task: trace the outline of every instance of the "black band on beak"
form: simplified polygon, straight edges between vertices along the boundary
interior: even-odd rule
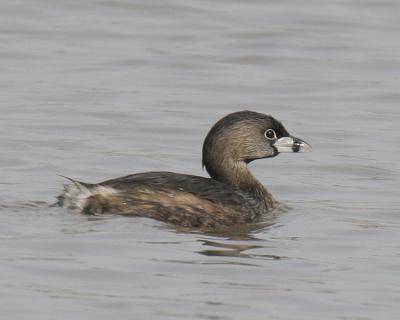
[[[276,141],[273,145],[276,149],[277,151],[281,153],[286,152],[286,153],[291,152],[309,152],[313,149],[312,148],[309,144],[302,140],[298,138],[290,136],[286,137],[282,137]]]

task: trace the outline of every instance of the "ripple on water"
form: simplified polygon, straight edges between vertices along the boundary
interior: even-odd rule
[[[0,129],[0,275],[1,319],[133,318],[138,319],[272,319],[276,320],[365,319],[398,319],[399,291],[399,143],[399,78],[400,54],[398,1],[158,1],[22,1],[2,0],[0,4],[2,70],[0,74],[1,98]],[[293,135],[303,138],[314,146],[311,154],[282,154],[275,158],[251,163],[253,172],[287,208],[278,211],[258,223],[239,228],[209,233],[178,228],[148,219],[113,216],[86,216],[51,206],[63,183],[56,173],[95,182],[140,171],[165,170],[205,175],[201,170],[201,144],[210,125],[226,113],[246,109],[272,114],[281,120]]]

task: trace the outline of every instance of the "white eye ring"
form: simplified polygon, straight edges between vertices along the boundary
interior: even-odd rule
[[[269,140],[276,140],[277,138],[275,131],[272,129],[268,129],[264,132],[264,136]]]

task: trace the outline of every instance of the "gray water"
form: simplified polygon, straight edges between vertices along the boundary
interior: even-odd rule
[[[189,1],[67,0],[53,1],[1,0],[0,5],[0,283],[0,319],[308,319],[339,319],[343,320],[398,319],[400,308],[399,124],[400,120],[400,1],[366,1]],[[61,174],[93,182],[140,171],[163,170],[205,175],[201,168],[201,144],[209,127],[224,114],[243,109],[249,109],[270,114],[283,121],[289,132],[308,141],[314,148],[311,154],[286,154],[252,163],[251,170],[287,208],[272,223],[216,235],[183,231],[152,219],[113,216],[89,217],[50,206],[62,187]]]

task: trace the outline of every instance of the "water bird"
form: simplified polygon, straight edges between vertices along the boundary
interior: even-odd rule
[[[209,229],[239,225],[254,222],[276,206],[277,202],[266,188],[251,173],[247,164],[257,159],[274,157],[281,153],[293,152],[294,153],[311,151],[311,146],[304,141],[289,134],[281,122],[269,115],[251,111],[239,111],[227,115],[214,124],[205,138],[202,151],[202,164],[211,178],[163,171],[137,173],[93,184],[65,177],[72,183],[64,185],[64,190],[58,197],[58,205],[79,211],[84,214],[115,214],[148,217],[185,227]]]

